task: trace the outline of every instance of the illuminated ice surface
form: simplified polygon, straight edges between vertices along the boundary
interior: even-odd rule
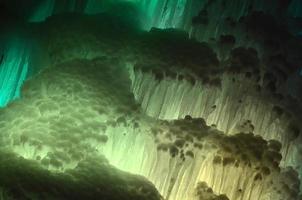
[[[98,14],[103,12],[120,2],[131,3],[139,8],[144,29],[148,30],[153,27],[162,28],[180,28],[188,31],[192,31],[192,18],[199,15],[200,10],[207,10],[208,14],[204,17],[208,18],[211,15],[211,20],[207,20],[209,24],[206,31],[209,37],[211,35],[212,37],[221,32],[227,28],[222,21],[230,17],[237,20],[241,17],[246,16],[251,9],[257,11],[263,11],[275,14],[278,9],[278,4],[277,0],[273,1],[251,0],[241,1],[243,0],[234,0],[226,6],[226,3],[222,0],[218,0],[214,4],[207,0],[125,0],[88,0],[84,1],[70,0],[66,0],[62,1],[58,0],[41,0],[39,5],[34,9],[29,19],[32,22],[38,22],[43,21],[48,17],[59,13],[74,12],[78,12],[88,14]],[[295,17],[301,17],[301,9],[302,5],[300,0],[292,0],[288,9],[288,15]],[[202,39],[208,39],[204,35]],[[206,28],[201,25],[201,29]],[[215,13],[221,13],[218,15]]]
[[[29,65],[30,64],[31,48],[30,44],[25,39],[16,37],[9,40],[6,44],[1,55],[0,70],[0,107],[6,106],[8,102],[19,97],[20,97],[20,90],[23,83],[27,76]]]
[[[188,31],[152,29],[149,33],[137,29],[135,25],[129,27],[114,17],[105,15],[58,14],[68,11],[94,14],[112,5],[110,0],[107,5],[91,0],[84,4],[73,1],[48,1],[43,1],[33,18],[34,22],[47,20],[41,24],[31,24],[41,37],[45,52],[49,55],[51,63],[49,67],[25,83],[21,97],[0,110],[0,140],[1,152],[13,151],[15,155],[0,156],[0,162],[7,163],[0,170],[0,183],[5,180],[12,184],[1,170],[8,167],[11,159],[22,156],[22,162],[35,163],[35,167],[52,174],[61,173],[66,176],[80,168],[79,175],[94,177],[88,170],[97,171],[96,163],[111,168],[105,173],[116,174],[113,166],[125,172],[116,177],[125,177],[126,190],[133,190],[139,195],[150,194],[129,179],[129,173],[143,176],[152,182],[165,200],[206,200],[210,199],[253,200],[297,200],[300,188],[299,172],[301,175],[301,126],[299,122],[301,107],[282,90],[290,71],[281,71],[299,58],[298,41],[289,37],[282,51],[268,51],[266,40],[266,26],[254,27],[254,20],[263,18],[271,24],[271,19],[257,13],[242,20],[230,29],[231,22],[216,23],[229,15],[236,19],[247,14],[250,1],[232,1],[228,9],[223,9],[223,4],[207,3],[208,14],[200,12],[200,6],[207,1],[184,0],[174,1],[136,1],[145,15],[144,28],[157,27],[177,27]],[[253,1],[255,9],[271,12],[275,9],[260,1]],[[161,199],[147,180],[134,176],[150,186],[154,199]],[[275,31],[276,43],[283,41],[283,34]],[[188,36],[195,37],[208,43],[200,43]],[[15,78],[11,85],[19,84],[19,78]],[[10,45],[12,49],[22,43]],[[117,14],[127,21],[122,13]],[[103,160],[104,156],[110,164]],[[71,179],[79,177],[71,175]],[[209,24],[203,23],[210,19]]]
[[[0,113],[1,146],[11,150],[27,159],[35,160],[47,169],[54,171],[62,171],[75,168],[79,162],[90,157],[97,158],[104,154],[111,164],[122,170],[144,176],[153,183],[159,191],[166,199],[181,200],[198,199],[198,191],[205,187],[201,182],[206,182],[217,194],[225,194],[231,199],[290,199],[291,195],[295,195],[299,189],[297,175],[292,169],[281,169],[277,166],[281,159],[279,142],[273,141],[268,143],[261,138],[248,134],[240,134],[232,136],[227,136],[213,127],[208,127],[203,119],[192,119],[188,117],[184,120],[179,120],[168,122],[153,119],[143,115],[135,101],[130,89],[131,83],[126,70],[121,70],[124,66],[116,58],[110,59],[103,58],[90,61],[84,60],[74,60],[46,70],[36,77],[26,83],[23,89],[23,98],[12,103]]]

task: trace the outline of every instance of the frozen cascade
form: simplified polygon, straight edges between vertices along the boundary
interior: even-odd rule
[[[41,46],[37,39],[33,39],[30,34],[17,34],[9,36],[4,32],[0,37],[0,41],[3,45],[1,50],[0,48],[0,108],[4,107],[10,103],[10,101],[17,99],[21,96],[21,89],[25,80],[31,78],[49,65],[49,56]],[[18,32],[26,32],[26,30],[19,29]]]
[[[114,67],[111,60],[105,61],[96,59],[92,61],[73,61],[45,70],[40,74],[27,82],[23,90],[23,98],[14,102],[8,107],[0,111],[0,143],[2,147],[7,148],[28,159],[34,159],[46,168],[51,170],[60,171],[74,168],[84,157],[105,155],[109,162],[120,169],[147,177],[157,188],[163,196],[170,200],[199,200],[196,191],[201,182],[205,182],[218,194],[225,194],[232,200],[251,200],[296,199],[299,186],[299,181],[294,171],[290,169],[279,169],[278,164],[281,158],[279,153],[280,147],[278,142],[271,141],[267,143],[262,138],[256,137],[251,134],[241,134],[233,136],[227,136],[213,127],[206,126],[205,121],[187,117],[183,120],[167,121],[157,120],[144,115],[135,103],[130,91],[130,80],[125,80]]]
[[[155,0],[156,1],[140,0],[141,8],[146,14],[146,21],[145,25],[146,25],[145,29],[150,29],[151,27],[164,28],[183,28],[189,24],[191,24],[192,17],[197,14],[199,10],[205,2],[201,1],[183,0],[172,1],[166,0],[163,1]]]
[[[254,92],[255,90],[245,77],[240,77],[236,76],[236,82],[233,81],[233,77],[228,74],[222,76],[222,88],[214,87],[205,85],[198,81],[193,85],[186,80],[178,81],[167,78],[159,81],[150,73],[143,73],[139,70],[132,73],[132,87],[137,101],[141,103],[143,110],[150,116],[162,119],[178,119],[183,118],[187,115],[194,117],[201,117],[207,120],[208,125],[214,124],[218,129],[230,134],[241,132],[253,132],[260,135],[267,140],[275,139],[281,142],[283,146],[282,151],[283,158],[282,164],[286,166],[293,166],[298,167],[300,158],[298,145],[296,145],[299,138],[291,137],[287,128],[290,127],[290,116],[285,113],[278,113],[279,108],[270,103],[266,103]]]

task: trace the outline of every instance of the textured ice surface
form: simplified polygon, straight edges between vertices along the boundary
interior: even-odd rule
[[[170,196],[171,199],[192,199],[191,195],[196,194],[197,182],[206,181],[216,194],[226,194],[230,199],[243,198],[268,199],[279,198],[276,190],[283,190],[281,186],[270,186],[269,181],[273,176],[275,182],[283,181],[289,172],[293,178],[297,176],[296,172],[286,166],[292,166],[299,171],[301,161],[299,142],[301,140],[299,122],[299,106],[289,97],[279,94],[281,86],[285,83],[283,77],[292,72],[276,72],[268,67],[274,64],[284,70],[283,62],[280,62],[280,57],[272,57],[269,63],[264,63],[255,49],[242,47],[233,49],[226,46],[226,61],[219,61],[210,45],[206,43],[198,43],[193,40],[189,40],[187,35],[182,31],[154,29],[150,32],[135,32],[129,35],[125,33],[125,28],[116,21],[111,20],[112,24],[102,23],[89,17],[84,18],[74,17],[70,23],[57,17],[47,21],[47,27],[45,37],[52,62],[59,63],[68,62],[76,58],[91,59],[99,57],[106,58],[120,59],[125,69],[127,68],[132,82],[128,83],[132,88],[136,100],[141,104],[143,112],[156,118],[169,120],[183,118],[187,115],[206,118],[208,126],[212,124],[232,137],[240,132],[250,134],[246,139],[252,141],[252,132],[268,140],[278,140],[282,145],[277,142],[276,147],[284,157],[274,154],[278,160],[268,159],[275,164],[269,164],[276,173],[266,178],[261,178],[262,184],[254,188],[254,181],[259,180],[259,176],[254,180],[259,168],[256,163],[253,167],[241,167],[240,174],[236,164],[225,167],[213,169],[213,160],[217,154],[214,149],[202,151],[199,156],[191,161],[192,153],[187,154],[183,167],[176,167],[183,158],[181,151],[171,147],[173,152],[178,150],[179,160],[170,160],[170,145],[177,139],[168,134],[154,141],[166,141],[167,145],[160,143],[159,149],[168,149],[166,153],[157,155],[157,146],[153,142],[143,143],[144,147],[134,145],[130,152],[136,152],[141,149],[135,158],[127,157],[133,163],[145,163],[139,167],[121,159],[111,159],[118,168],[143,175],[153,182],[164,197]],[[156,124],[152,119],[147,124],[140,113],[138,122],[149,126],[139,126],[152,138],[152,130],[148,132],[148,127],[155,123],[154,127],[163,126]],[[289,179],[292,191],[298,191],[298,178]],[[196,145],[194,152],[189,146],[183,150],[183,155],[187,151],[192,151],[196,156]],[[190,176],[193,172],[199,173],[194,181]],[[246,148],[256,149],[260,147],[241,147],[239,153]],[[285,195],[280,198],[296,198],[287,196],[287,192],[280,192]],[[225,174],[223,180],[220,179],[224,170],[230,172]],[[298,54],[294,51],[290,56],[291,60]],[[110,30],[113,23],[117,31]],[[82,23],[88,28],[80,28]],[[262,159],[259,163],[268,163]],[[146,141],[143,136],[139,141]],[[177,182],[174,177],[181,177]],[[272,53],[266,50],[265,55]],[[280,170],[276,166],[282,164]],[[279,170],[283,175],[277,175]],[[268,192],[259,192],[263,189]],[[229,41],[228,38],[221,41]],[[91,26],[95,27],[90,31]]]
[[[170,29],[166,30],[153,29],[149,32],[137,30],[135,25],[120,23],[132,21],[122,15],[114,17],[105,13],[97,16],[83,16],[79,14],[63,14],[48,18],[45,23],[32,25],[36,34],[40,35],[46,51],[50,56],[51,66],[27,82],[23,89],[22,98],[9,104],[6,108],[0,110],[0,146],[38,164],[42,168],[55,172],[67,172],[74,169],[88,158],[93,160],[105,156],[112,165],[124,171],[144,176],[153,183],[164,198],[172,200],[188,200],[206,198],[217,198],[242,199],[259,200],[278,199],[287,200],[298,199],[300,181],[296,171],[300,171],[301,155],[301,126],[299,122],[301,118],[301,108],[298,101],[284,90],[289,76],[301,66],[300,49],[300,41],[279,27],[271,16],[260,13],[252,13],[238,22],[228,19],[217,25],[214,19],[207,25],[206,12],[201,12],[193,19],[195,27],[187,29],[199,40],[208,41],[200,43],[193,39],[184,31]],[[153,1],[155,7],[165,2],[168,7],[158,7],[162,14],[157,16],[164,19],[164,23],[175,23],[173,16],[183,12],[180,5],[186,1]],[[245,13],[247,6],[244,2],[235,1],[226,12],[233,15],[232,9]],[[83,7],[66,2],[58,7],[57,13],[64,11],[66,6],[80,12]],[[209,4],[208,8],[211,15],[221,9],[222,4]]]
[[[64,171],[76,168],[84,160],[88,158],[98,158],[103,155],[108,159],[109,163],[122,170],[144,176],[150,180],[164,197],[175,200],[198,199],[196,195],[202,188],[199,182],[205,182],[218,194],[225,194],[231,199],[294,199],[299,191],[299,181],[295,172],[291,169],[279,169],[280,156],[280,144],[275,141],[268,142],[251,134],[239,134],[228,136],[219,131],[214,127],[208,127],[203,119],[193,119],[189,116],[182,120],[164,121],[153,119],[143,115],[131,92],[131,82],[128,76],[128,72],[120,62],[118,58],[108,58],[102,57],[91,61],[83,60],[75,60],[47,69],[37,76],[26,83],[23,89],[23,98],[13,102],[0,112],[1,147],[10,150],[27,159],[34,160],[44,168],[54,171]]]
[[[1,166],[0,169],[0,185],[1,183],[0,191],[1,199],[5,200],[20,199],[101,199],[106,198],[114,200],[122,199],[129,200],[157,200],[161,199],[154,186],[144,178],[123,172],[111,166],[104,157],[92,158],[87,157],[80,162],[76,168],[64,172],[50,172],[42,168],[36,162],[27,160],[4,150],[1,150],[0,155]]]

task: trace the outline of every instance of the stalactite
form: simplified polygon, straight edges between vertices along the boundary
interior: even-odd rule
[[[219,130],[223,130],[228,134],[232,134],[239,131],[256,133],[268,140],[274,139],[279,141],[283,144],[282,153],[284,158],[283,165],[299,167],[298,155],[293,155],[298,147],[292,142],[300,140],[294,136],[291,140],[288,136],[288,131],[285,127],[291,127],[290,113],[278,112],[279,108],[272,103],[267,103],[269,97],[261,96],[257,91],[257,86],[251,88],[251,82],[247,81],[244,76],[238,76],[234,77],[229,74],[225,74],[222,79],[221,88],[212,86],[208,86],[198,81],[193,85],[189,82],[185,80],[179,81],[168,78],[159,81],[150,73],[143,73],[140,71],[135,71],[132,75],[132,87],[137,101],[141,103],[143,110],[149,115],[161,119],[178,119],[188,115],[205,118],[210,125],[215,124]],[[246,89],[249,84],[249,90]],[[289,153],[289,147],[291,152]]]

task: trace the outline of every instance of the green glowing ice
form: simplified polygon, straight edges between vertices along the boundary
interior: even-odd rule
[[[26,79],[29,66],[30,58],[30,47],[27,42],[22,39],[18,38],[12,38],[7,44],[7,48],[5,48],[2,55],[2,61],[0,67],[0,107],[4,106],[11,100],[20,97],[20,89],[25,79]]]
[[[80,1],[70,0],[66,1],[48,0],[43,0],[39,6],[38,5],[29,19],[30,22],[39,22],[43,21],[48,17],[52,15],[57,13],[72,12],[82,12],[86,14],[96,14],[101,13],[109,9],[113,10],[117,8],[116,12],[120,12],[116,6],[120,3],[132,3],[135,5],[137,5],[141,14],[141,18],[144,25],[143,29],[149,29],[152,27],[164,28],[179,27],[183,22],[185,14],[185,9],[190,5],[190,1],[186,0],[179,0],[175,1],[165,0],[121,0],[117,1],[111,0],[104,1],[94,0]]]

